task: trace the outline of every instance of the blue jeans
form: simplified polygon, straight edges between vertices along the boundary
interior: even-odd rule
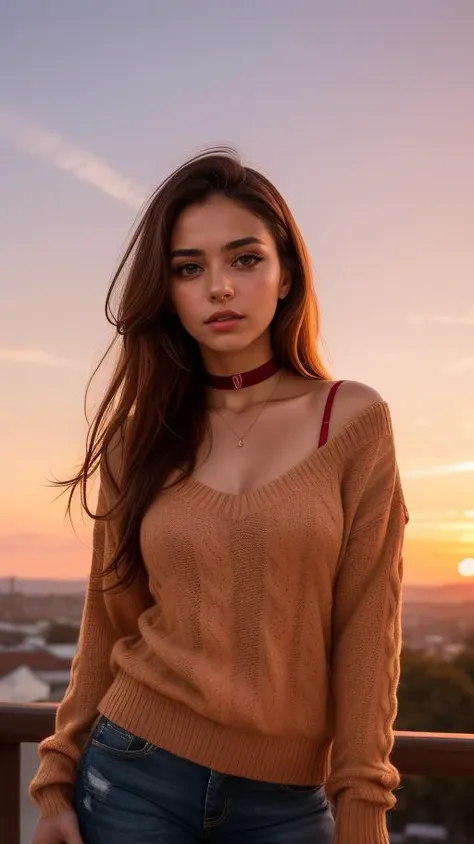
[[[102,716],[95,729],[80,761],[75,791],[75,807],[84,844],[219,844],[329,844],[333,841],[334,819],[322,785],[312,788],[267,783],[221,774],[169,753],[131,734]]]

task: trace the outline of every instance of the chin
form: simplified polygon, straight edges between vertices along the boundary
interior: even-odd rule
[[[253,342],[243,341],[242,338],[230,337],[216,337],[214,341],[199,344],[201,348],[204,351],[208,350],[214,353],[229,354],[236,354],[245,351]]]
[[[238,354],[246,351],[250,347],[255,344],[257,337],[235,333],[216,335],[211,337],[207,336],[204,341],[198,340],[200,348],[204,351],[208,350],[213,353],[228,354]]]

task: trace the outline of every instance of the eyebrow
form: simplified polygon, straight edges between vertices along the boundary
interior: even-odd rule
[[[251,245],[253,244],[264,245],[264,241],[254,236],[249,236],[232,241],[226,244],[222,247],[221,251],[225,253],[241,247]],[[171,252],[171,258],[182,257],[201,257],[205,254],[204,250],[196,249],[176,249]]]

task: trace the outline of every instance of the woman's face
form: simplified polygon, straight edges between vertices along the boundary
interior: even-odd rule
[[[289,290],[289,280],[281,265],[274,240],[263,221],[246,209],[225,197],[217,195],[200,204],[191,206],[183,211],[176,223],[171,240],[171,302],[185,329],[199,343],[204,359],[218,355],[235,355],[254,345],[260,338],[269,337],[269,326],[274,316],[279,298],[284,298]]]

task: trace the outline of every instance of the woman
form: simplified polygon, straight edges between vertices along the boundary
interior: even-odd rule
[[[42,813],[33,844],[195,844],[209,840],[221,844],[380,844],[387,841],[386,810],[393,806],[398,774],[389,762],[399,666],[401,551],[406,515],[387,406],[375,391],[359,383],[331,383],[318,354],[318,314],[306,248],[286,203],[265,176],[241,164],[231,150],[216,150],[199,155],[172,174],[152,197],[114,280],[107,300],[128,268],[115,322],[121,348],[113,378],[90,430],[84,464],[68,485],[71,495],[78,487],[89,516],[89,481],[100,464],[101,482],[95,524],[92,566],[78,648],[67,693],[58,711],[55,734],[41,744],[41,764],[30,790]]]

